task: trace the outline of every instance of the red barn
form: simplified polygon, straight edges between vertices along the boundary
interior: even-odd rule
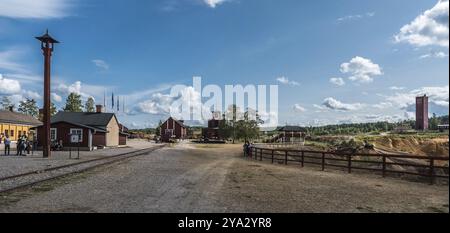
[[[173,140],[185,139],[187,134],[187,129],[183,121],[179,121],[171,117],[163,123],[160,128],[161,141],[165,142],[169,142]]]

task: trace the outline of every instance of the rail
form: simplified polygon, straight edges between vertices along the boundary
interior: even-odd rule
[[[307,164],[318,165],[323,172],[327,168],[339,168],[347,170],[348,173],[352,173],[353,170],[364,170],[376,172],[380,172],[384,178],[388,173],[411,175],[429,178],[431,184],[435,183],[436,178],[449,179],[448,168],[449,157],[408,155],[394,154],[379,154],[357,153],[344,153],[325,151],[302,150],[282,148],[271,148],[263,147],[259,145],[255,145],[251,149],[249,154],[245,156],[261,161],[270,159],[271,163],[280,162],[286,165],[294,163],[303,167]],[[400,166],[402,169],[392,169],[393,166]]]

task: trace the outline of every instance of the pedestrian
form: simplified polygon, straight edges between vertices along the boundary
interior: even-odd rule
[[[32,142],[31,141],[27,141],[26,150],[28,156],[31,152],[32,148]]]
[[[248,149],[248,153],[250,157],[251,158],[252,158],[253,146],[254,146],[252,142],[250,145],[249,143]]]
[[[16,154],[17,156],[22,155],[21,151],[22,143],[22,139],[19,137],[16,144]]]
[[[10,146],[11,142],[8,135],[6,135],[4,141],[5,146],[4,151],[5,156],[8,155],[10,155]]]
[[[244,157],[247,157],[248,155],[248,148],[249,144],[248,141],[246,141],[243,146]]]

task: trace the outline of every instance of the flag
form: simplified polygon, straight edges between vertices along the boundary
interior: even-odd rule
[[[114,98],[114,93],[112,93],[112,110],[114,110],[114,101],[115,103]]]

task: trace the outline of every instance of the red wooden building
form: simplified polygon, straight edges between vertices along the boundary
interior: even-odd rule
[[[185,139],[187,135],[187,127],[185,126],[183,121],[179,121],[171,117],[163,123],[160,128],[160,130],[161,140],[164,142],[168,142],[183,139]]]
[[[58,112],[51,120],[51,125],[50,138],[52,142],[62,143],[63,148],[75,147],[79,147],[83,150],[92,150],[99,147],[115,147],[126,144],[126,138],[128,134],[123,126],[121,127],[114,113],[103,113],[101,110],[101,106],[97,106],[97,112],[90,113],[86,112]],[[42,125],[37,128],[37,134],[38,146],[42,146],[43,140],[43,134]],[[74,142],[72,136],[77,134],[80,142]]]

